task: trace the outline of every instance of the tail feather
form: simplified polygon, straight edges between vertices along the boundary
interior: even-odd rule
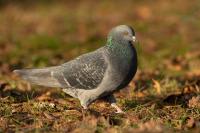
[[[48,67],[50,68],[34,69],[28,69],[14,70],[13,72],[20,76],[21,77],[25,80],[30,82],[30,83],[43,86],[52,87],[61,87],[60,83],[58,82],[56,78],[53,77],[53,73],[56,72],[54,71],[59,69],[56,67]]]

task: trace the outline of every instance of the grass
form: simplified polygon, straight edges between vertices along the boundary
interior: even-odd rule
[[[53,0],[50,3],[45,0],[40,2],[34,2],[28,1],[24,3],[17,1],[0,1],[0,67],[0,132],[94,132],[98,133],[105,132],[172,132],[177,131],[200,132],[200,73],[199,69],[200,65],[199,28],[199,2],[196,0],[192,2],[176,0],[172,3],[165,1],[150,2],[146,0],[138,1],[106,1],[96,2],[88,0],[76,2],[66,1],[57,2]],[[106,42],[105,38],[110,29],[118,24],[128,24],[134,27],[139,44],[136,46],[139,58],[139,69],[134,79],[126,88],[115,94],[117,98],[119,106],[125,111],[125,114],[114,114],[115,110],[111,108],[109,104],[102,101],[97,101],[91,105],[84,119],[79,101],[63,93],[60,88],[48,88],[37,86],[31,86],[14,75],[11,70],[18,68],[37,67],[42,67],[61,64],[81,54],[83,54],[103,46]]]

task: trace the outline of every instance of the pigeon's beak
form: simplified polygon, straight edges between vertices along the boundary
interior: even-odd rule
[[[136,42],[136,37],[134,35],[132,38],[133,43],[134,42]]]
[[[133,36],[131,37],[132,43],[132,45],[138,44],[138,41],[135,36]]]

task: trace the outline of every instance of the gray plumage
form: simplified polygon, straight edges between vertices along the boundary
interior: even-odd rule
[[[135,34],[134,30],[130,27],[125,25],[121,25],[112,29],[109,34],[106,45],[100,48],[95,51],[82,55],[70,61],[59,66],[50,67],[39,69],[27,69],[17,70],[13,71],[18,74],[24,79],[34,84],[51,87],[58,87],[63,88],[63,91],[72,96],[79,99],[83,107],[86,108],[95,100],[101,98],[105,99],[112,104],[116,102],[113,95],[114,91],[124,88],[131,81],[135,74],[137,69],[137,56],[136,51],[133,44],[135,40]],[[119,108],[115,108],[120,112]]]

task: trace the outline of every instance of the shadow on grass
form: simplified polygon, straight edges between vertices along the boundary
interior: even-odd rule
[[[69,95],[62,95],[65,93],[61,93],[57,91],[53,91],[54,89],[53,90],[51,89],[44,88],[36,90],[37,89],[25,90],[21,90],[17,88],[13,88],[7,83],[2,83],[4,84],[0,84],[0,97],[2,98],[9,97],[13,99],[14,101],[12,102],[16,103],[27,102],[30,100],[35,99],[39,99],[39,97],[43,97],[42,96],[47,94],[49,98],[49,99],[53,99],[64,98]],[[48,94],[46,93],[51,92]]]
[[[171,94],[167,96],[147,96],[143,98],[139,98],[130,100],[125,100],[124,105],[126,111],[139,108],[146,107],[156,106],[157,109],[161,109],[165,106],[179,106],[179,105],[184,108],[187,108],[188,106],[189,100],[193,98],[192,97],[198,96],[200,94],[195,92],[191,92],[189,93],[185,93]]]

